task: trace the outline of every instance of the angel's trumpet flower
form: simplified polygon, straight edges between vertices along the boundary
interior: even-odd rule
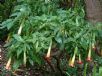
[[[74,67],[75,59],[76,54],[77,50],[77,48],[76,46],[73,57],[72,58],[69,62],[69,66]]]
[[[91,47],[90,45],[88,55],[86,60],[89,62],[92,61],[91,54]]]
[[[79,64],[83,64],[82,60],[81,59],[81,55],[79,53],[79,58],[77,63]]]
[[[75,57],[75,53],[72,58],[69,62],[69,66],[74,67]]]
[[[48,51],[45,58],[48,60],[50,59],[51,55],[51,51],[52,41],[51,41],[49,46]]]
[[[10,57],[7,63],[5,68],[8,70],[12,69],[11,68],[10,66],[11,62],[11,57]]]

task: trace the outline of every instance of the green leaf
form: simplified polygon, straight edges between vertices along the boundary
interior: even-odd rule
[[[16,50],[17,52],[17,58],[19,58],[19,57],[22,53],[23,51],[21,47],[20,49]]]
[[[0,25],[3,27],[0,27],[1,29],[6,28],[9,30],[13,25],[13,20],[11,19],[9,19],[5,21]]]
[[[20,42],[25,42],[23,38],[19,35],[15,34],[14,36],[13,34],[14,39],[15,39]]]
[[[58,43],[62,44],[62,38],[60,37],[55,37],[55,39]]]

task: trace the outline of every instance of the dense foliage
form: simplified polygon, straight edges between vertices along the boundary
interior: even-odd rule
[[[64,54],[64,60],[60,62],[61,69],[63,69],[63,66],[66,65],[68,70],[66,70],[66,74],[71,74],[70,70],[73,68],[70,67],[71,60],[75,55],[77,61],[81,54],[82,61],[87,64],[86,60],[87,56],[90,51],[88,50],[91,50],[92,54],[90,53],[90,56],[93,61],[98,61],[97,55],[93,48],[97,44],[96,39],[101,40],[97,38],[101,37],[101,31],[102,29],[101,24],[97,24],[97,26],[91,26],[93,25],[85,20],[85,15],[84,6],[81,5],[84,4],[80,2],[80,0],[75,1],[77,2],[73,2],[73,7],[66,9],[60,6],[60,0],[17,0],[16,4],[12,11],[12,14],[10,14],[9,18],[2,22],[1,25],[0,29],[4,29],[6,28],[9,32],[5,47],[7,47],[9,60],[12,64],[12,69],[15,70],[20,66],[22,65],[26,66],[30,64],[32,65],[37,64],[41,65],[44,64],[44,56],[46,60],[46,57],[47,49],[51,51],[51,53],[56,55],[51,55],[52,58],[58,55],[54,53],[65,53]],[[53,49],[57,49],[57,52],[56,51],[53,53]],[[76,71],[76,67],[75,67],[73,71]],[[68,63],[68,58],[69,60],[69,66]],[[84,69],[87,65],[83,64],[85,65]],[[84,76],[85,74],[85,70],[84,71]],[[69,57],[67,56],[68,54],[69,56]]]

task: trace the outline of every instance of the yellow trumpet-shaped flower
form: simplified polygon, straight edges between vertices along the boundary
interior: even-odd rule
[[[69,66],[74,67],[75,57],[75,53],[72,58],[69,62]]]
[[[74,54],[72,58],[69,62],[69,66],[74,67],[75,59],[75,58],[78,48],[76,47],[74,51]]]

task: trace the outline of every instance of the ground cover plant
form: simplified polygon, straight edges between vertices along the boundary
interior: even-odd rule
[[[69,7],[68,5],[63,3],[64,1],[59,0],[17,0],[15,4],[16,4],[13,8],[8,18],[2,21],[0,25],[0,29],[5,29],[8,31],[7,38],[5,41],[7,43],[3,46],[6,48],[8,61],[6,63],[4,70],[6,69],[9,70],[9,73],[17,74],[18,70],[21,69],[26,70],[26,73],[24,73],[24,76],[27,74],[27,75],[32,76],[32,75],[37,76],[54,76],[58,75],[63,76],[101,76],[102,72],[102,66],[101,68],[102,62],[102,52],[101,48],[102,42],[101,43],[102,33],[102,24],[100,23],[93,24],[87,21],[85,18],[86,12],[85,14],[83,2],[79,0],[76,1],[72,0],[64,0],[68,3]],[[2,71],[4,76],[6,75],[5,71]],[[22,70],[18,71],[22,73]],[[30,67],[30,72],[29,70]]]

